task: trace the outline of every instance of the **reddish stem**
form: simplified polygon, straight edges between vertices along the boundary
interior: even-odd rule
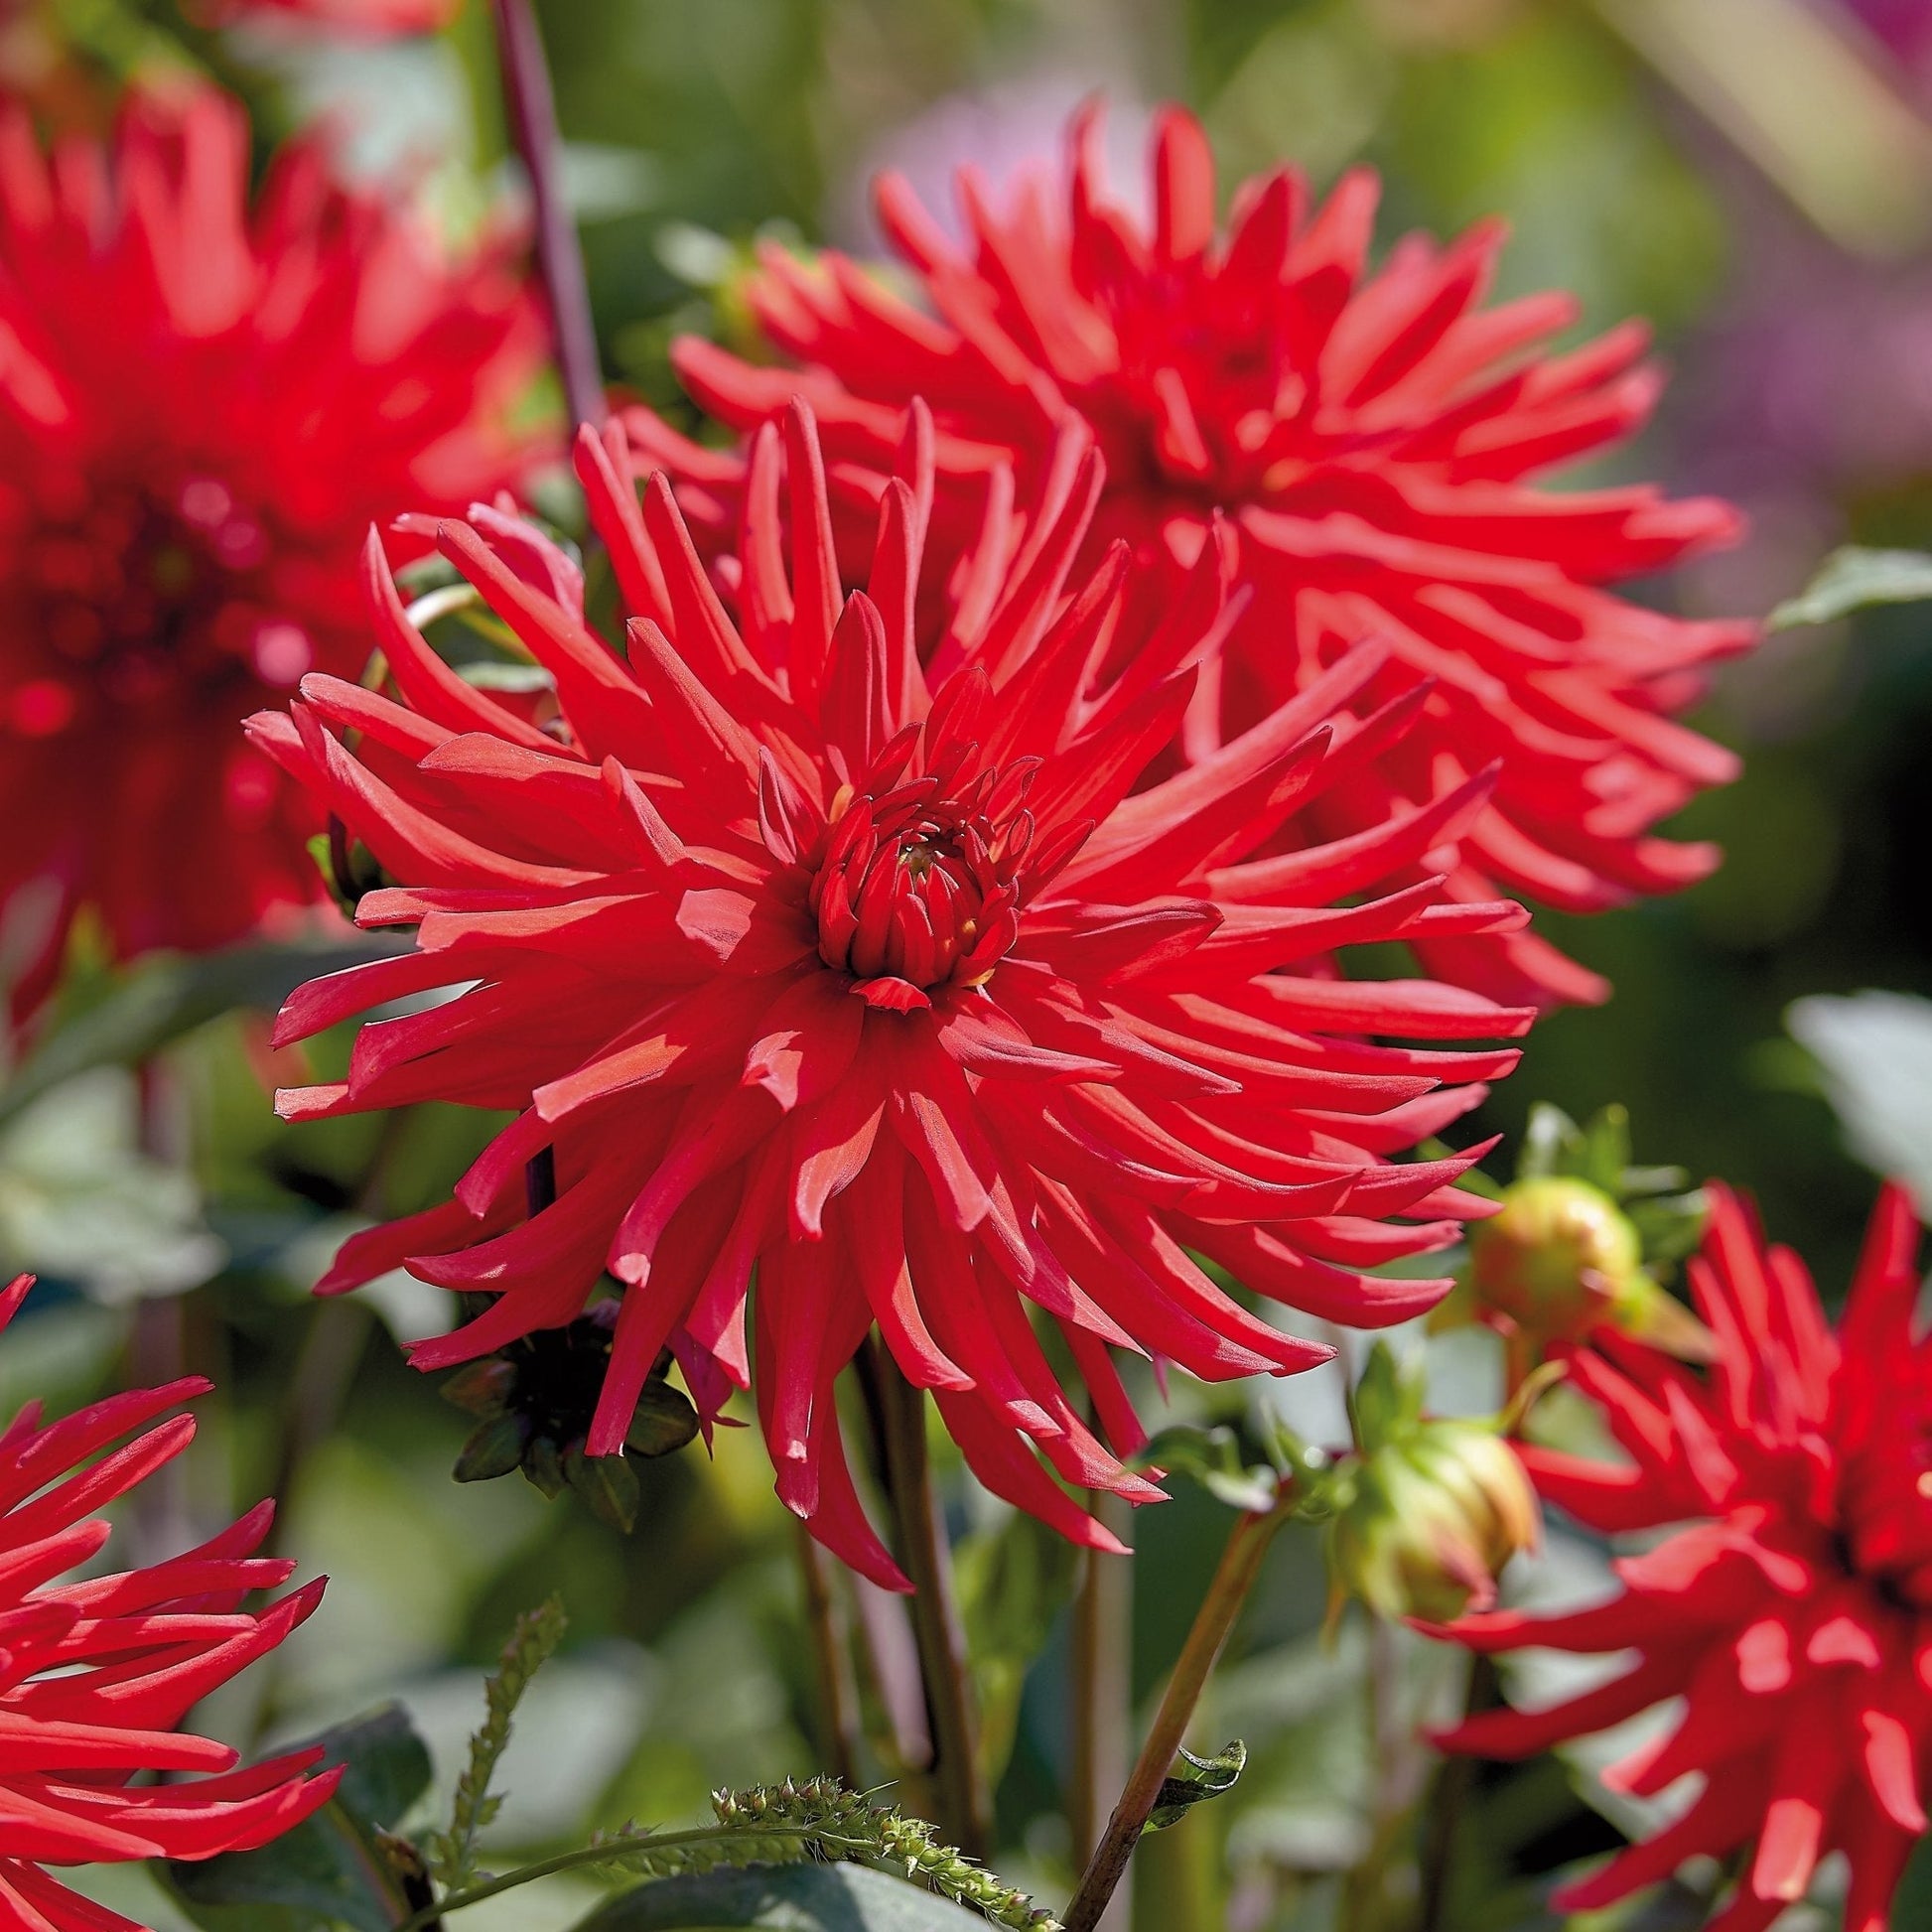
[[[606,413],[599,355],[580,239],[564,189],[561,145],[549,69],[530,0],[495,0],[495,16],[507,110],[514,143],[530,182],[535,213],[538,260],[549,301],[567,406],[573,425],[601,425]]]

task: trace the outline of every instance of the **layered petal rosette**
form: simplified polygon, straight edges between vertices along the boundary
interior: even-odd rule
[[[253,1592],[285,1583],[295,1564],[254,1555],[269,1530],[274,1507],[266,1502],[203,1547],[150,1567],[101,1575],[93,1565],[111,1531],[96,1513],[181,1453],[196,1433],[192,1417],[156,1420],[211,1385],[193,1377],[161,1388],[116,1395],[49,1425],[32,1402],[0,1436],[0,1922],[21,1932],[144,1932],[130,1919],[75,1894],[43,1867],[167,1859],[194,1861],[263,1846],[317,1810],[334,1794],[342,1770],[307,1775],[324,1754],[320,1746],[239,1770],[233,1748],[176,1728],[199,1701],[280,1644],[318,1604],[320,1581],[254,1613],[240,1607]],[[0,1328],[10,1322],[33,1283],[22,1276],[0,1295]]]
[[[372,540],[366,578],[395,697],[312,675],[292,711],[255,720],[256,739],[341,818],[395,883],[360,899],[361,923],[415,927],[413,952],[309,985],[285,1007],[277,1037],[291,1041],[388,1001],[447,988],[456,998],[361,1028],[345,1082],[282,1096],[295,1120],[437,1099],[517,1112],[445,1206],[351,1241],[323,1288],[343,1291],[399,1264],[448,1289],[495,1296],[486,1313],[413,1351],[424,1369],[461,1362],[577,1315],[607,1270],[623,1295],[589,1452],[615,1452],[659,1352],[673,1349],[702,1408],[752,1382],[785,1502],[863,1571],[896,1577],[857,1505],[832,1385],[874,1324],[989,1486],[1093,1544],[1108,1540],[1049,1478],[1148,1496],[1070,1405],[1034,1321],[1084,1374],[1115,1452],[1140,1441],[1110,1351],[1144,1350],[1207,1378],[1295,1371],[1330,1353],[1258,1320],[1197,1259],[1298,1310],[1371,1326],[1417,1312],[1448,1286],[1363,1271],[1449,1240],[1473,1204],[1451,1185],[1474,1156],[1401,1164],[1386,1158],[1446,1128],[1515,1056],[1457,1044],[1521,1031],[1530,1015],[1428,980],[1350,981],[1333,964],[1339,946],[1508,929],[1519,907],[1452,902],[1424,863],[1481,801],[1464,786],[1368,835],[1258,859],[1282,827],[1354,778],[1419,717],[1420,690],[1354,718],[1386,655],[1370,645],[1218,753],[1140,791],[1220,645],[1226,555],[1210,545],[1168,619],[1110,670],[1129,575],[1124,553],[1076,575],[1103,473],[1082,433],[1023,519],[992,517],[952,588],[945,637],[924,662],[913,639],[934,465],[929,421],[916,410],[856,588],[841,580],[820,449],[805,407],[756,437],[742,539],[713,586],[662,476],[637,498],[618,471],[621,434],[580,436],[577,467],[631,616],[622,654],[585,627],[579,572],[526,525],[487,509],[435,527],[436,541],[554,682],[554,700],[533,713],[466,684],[425,646]],[[557,1198],[526,1210],[526,1165],[553,1163]]]
[[[221,945],[246,931],[268,907],[315,895],[304,840],[321,826],[308,803],[240,736],[239,721],[319,666],[353,671],[367,653],[353,565],[368,520],[414,507],[461,504],[518,478],[530,451],[506,413],[541,365],[544,329],[502,236],[458,259],[397,206],[338,189],[316,144],[285,150],[251,203],[248,125],[239,104],[195,86],[184,93],[136,96],[109,143],[74,136],[43,153],[22,111],[0,120],[0,809],[10,830],[0,860],[0,953],[18,1012],[33,1007],[52,982],[76,908],[90,906],[115,953]]]
[[[1611,1788],[1652,1798],[1699,1774],[1674,1821],[1555,1897],[1560,1910],[1598,1910],[1665,1876],[1695,1855],[1734,1863],[1739,1882],[1712,1932],[1761,1932],[1806,1891],[1821,1858],[1838,1850],[1850,1861],[1845,1932],[1884,1932],[1900,1871],[1927,1820],[1922,1801],[1932,1775],[1932,1347],[1916,1321],[1918,1229],[1904,1193],[1889,1187],[1880,1199],[1842,1321],[1829,1325],[1803,1264],[1785,1248],[1766,1248],[1737,1197],[1714,1185],[1711,1229],[1689,1281],[1719,1349],[1709,1377],[1635,1344],[1619,1343],[1615,1362],[1586,1349],[1572,1357],[1572,1382],[1595,1403],[1627,1459],[1612,1465],[1528,1447],[1522,1452],[1542,1496],[1593,1530],[1644,1533],[1648,1547],[1616,1564],[1621,1592],[1603,1604],[1553,1617],[1502,1609],[1462,1619],[1445,1634],[1479,1651],[1632,1652],[1630,1666],[1582,1696],[1544,1710],[1483,1713],[1450,1733],[1449,1746],[1501,1757],[1523,1756],[1613,1725],[1667,1700],[1683,1700],[1671,1723],[1605,1774]]]
[[[1732,756],[1673,720],[1703,689],[1706,666],[1751,641],[1748,625],[1681,621],[1623,599],[1609,586],[1659,572],[1736,533],[1735,512],[1717,500],[1668,501],[1650,486],[1548,490],[1541,476],[1622,440],[1647,418],[1660,384],[1636,326],[1559,353],[1548,345],[1579,313],[1567,294],[1483,306],[1505,233],[1487,222],[1447,246],[1413,233],[1369,266],[1377,180],[1356,171],[1316,209],[1290,169],[1240,184],[1225,230],[1217,228],[1214,166],[1200,127],[1171,108],[1153,132],[1151,222],[1106,199],[1094,112],[1075,119],[1065,186],[1034,176],[1001,201],[969,170],[959,176],[962,245],[890,174],[877,183],[878,217],[912,281],[910,292],[831,251],[807,263],[772,244],[746,294],[764,333],[799,368],[756,366],[701,339],[678,345],[678,371],[701,406],[747,432],[796,388],[821,420],[845,555],[860,555],[913,395],[932,407],[940,482],[934,539],[952,556],[1016,476],[1024,494],[1047,469],[1069,414],[1089,424],[1107,460],[1108,486],[1090,532],[1088,560],[1125,538],[1157,603],[1195,559],[1218,508],[1239,530],[1240,575],[1255,597],[1221,664],[1203,676],[1188,734],[1197,756],[1313,684],[1357,638],[1384,638],[1389,660],[1355,702],[1366,710],[1426,677],[1436,680],[1421,724],[1306,821],[1315,837],[1355,832],[1501,759],[1504,770],[1488,811],[1471,826],[1451,891],[1460,899],[1520,892],[1564,911],[1593,911],[1702,878],[1716,853],[1650,836],[1650,827],[1735,768]],[[1597,1000],[1604,984],[1532,933],[1431,947],[1441,971],[1507,999]],[[698,447],[639,409],[626,416],[643,466],[669,465],[704,487],[722,540],[745,485],[743,457]]]

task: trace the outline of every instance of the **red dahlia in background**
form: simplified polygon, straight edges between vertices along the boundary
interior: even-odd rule
[[[1091,530],[1088,559],[1125,537],[1148,573],[1144,594],[1158,602],[1192,563],[1218,506],[1240,531],[1240,573],[1256,594],[1221,669],[1204,676],[1188,739],[1198,754],[1310,685],[1359,636],[1386,638],[1391,660],[1356,703],[1368,708],[1427,675],[1438,680],[1420,727],[1310,817],[1310,831],[1350,832],[1502,759],[1492,806],[1470,829],[1451,891],[1465,900],[1518,891],[1566,911],[1592,911],[1703,877],[1715,853],[1646,836],[1651,826],[1735,767],[1731,756],[1671,721],[1702,689],[1704,667],[1751,640],[1747,625],[1681,621],[1631,604],[1604,588],[1733,537],[1736,514],[1711,499],[1669,503],[1650,487],[1545,491],[1539,475],[1622,439],[1646,419],[1659,385],[1634,326],[1561,355],[1544,345],[1578,314],[1573,298],[1555,293],[1483,308],[1504,230],[1485,223],[1447,247],[1411,234],[1368,270],[1377,182],[1352,173],[1317,210],[1289,169],[1240,185],[1225,233],[1217,232],[1213,163],[1198,124],[1171,108],[1154,131],[1151,228],[1104,199],[1094,112],[1076,118],[1065,195],[1035,179],[999,207],[970,170],[958,183],[969,245],[960,249],[893,175],[877,184],[881,222],[917,283],[916,305],[837,253],[805,264],[772,246],[749,294],[764,333],[803,369],[758,368],[699,339],[678,345],[679,372],[702,406],[747,431],[796,388],[817,411],[841,508],[842,552],[856,555],[914,393],[932,406],[940,482],[934,533],[949,559],[1011,471],[1034,488],[1069,412],[1090,424],[1106,457],[1109,484]],[[1433,947],[1440,969],[1505,999],[1596,1000],[1604,984],[1531,934]],[[644,463],[674,466],[731,505],[743,465],[675,438],[643,410],[626,417]]]
[[[1882,1194],[1842,1321],[1833,1332],[1802,1263],[1785,1248],[1766,1250],[1737,1198],[1714,1186],[1711,1229],[1689,1281],[1720,1349],[1709,1380],[1650,1351],[1624,1350],[1621,1369],[1586,1350],[1572,1357],[1572,1382],[1597,1404],[1628,1460],[1613,1466],[1529,1448],[1523,1453],[1542,1495],[1592,1529],[1615,1534],[1693,1522],[1616,1566],[1623,1592],[1603,1605],[1554,1617],[1505,1610],[1462,1619],[1446,1633],[1476,1650],[1635,1651],[1635,1664],[1600,1688],[1545,1711],[1484,1713],[1446,1740],[1454,1748],[1513,1758],[1615,1725],[1666,1699],[1685,1700],[1676,1722],[1605,1774],[1611,1788],[1653,1797],[1693,1771],[1705,1782],[1679,1820],[1555,1896],[1559,1910],[1595,1910],[1667,1875],[1693,1855],[1741,1860],[1735,1895],[1711,1932],[1759,1932],[1805,1892],[1821,1857],[1843,1850],[1852,1869],[1845,1932],[1883,1932],[1900,1870],[1927,1822],[1922,1800],[1932,1778],[1932,1343],[1915,1329],[1918,1228],[1902,1190]]]
[[[118,955],[164,945],[203,949],[237,937],[271,904],[310,897],[314,872],[302,850],[316,813],[241,737],[238,721],[316,667],[354,673],[368,652],[353,564],[368,519],[424,503],[460,504],[516,477],[527,452],[503,427],[504,410],[532,376],[543,350],[543,327],[500,241],[455,261],[401,209],[333,187],[319,146],[286,150],[251,207],[247,123],[237,103],[198,90],[134,101],[109,145],[71,138],[45,156],[20,113],[0,122],[0,813],[9,828],[0,862],[0,964],[23,1011],[49,988],[76,908],[92,905]]]
[[[193,11],[213,25],[252,20],[282,20],[329,29],[360,39],[432,32],[449,23],[457,13],[462,0],[199,0]]]
[[[194,1377],[165,1387],[116,1395],[44,1428],[38,1403],[30,1403],[0,1437],[0,1634],[7,1662],[0,1690],[0,1921],[23,1932],[143,1932],[135,1923],[65,1888],[41,1867],[165,1858],[192,1861],[259,1847],[301,1822],[331,1798],[343,1773],[304,1775],[324,1754],[319,1746],[239,1771],[229,1746],[176,1729],[195,1704],[283,1641],[314,1609],[323,1589],[319,1581],[253,1614],[239,1607],[251,1592],[286,1582],[294,1563],[253,1556],[269,1529],[274,1507],[266,1502],[201,1549],[147,1568],[60,1583],[62,1576],[89,1565],[109,1539],[110,1524],[95,1514],[181,1452],[196,1433],[192,1417],[177,1416],[114,1449],[111,1445],[211,1385]],[[12,1319],[33,1281],[23,1275],[0,1295],[0,1328]],[[133,1783],[143,1773],[164,1775],[167,1782]]]
[[[621,437],[580,436],[578,470],[631,616],[626,661],[584,626],[579,573],[526,526],[483,510],[435,538],[556,682],[549,716],[513,709],[452,675],[407,623],[375,543],[367,581],[399,702],[323,675],[254,730],[398,882],[361,900],[362,923],[417,925],[416,953],[311,984],[288,1003],[277,1037],[291,1040],[406,994],[467,987],[446,1005],[362,1028],[345,1084],[285,1094],[283,1114],[306,1119],[434,1098],[519,1112],[443,1206],[350,1243],[324,1290],[345,1290],[402,1261],[426,1281],[498,1298],[464,1329],[415,1347],[419,1367],[452,1365],[577,1315],[607,1268],[625,1289],[590,1453],[618,1450],[644,1379],[669,1345],[702,1407],[753,1381],[783,1499],[858,1568],[897,1578],[855,1502],[831,1388],[874,1323],[989,1486],[1090,1543],[1109,1541],[1046,1476],[1148,1496],[1070,1405],[1028,1316],[1041,1312],[1083,1370],[1116,1452],[1140,1440],[1108,1351],[1143,1348],[1208,1378],[1296,1370],[1329,1354],[1249,1315],[1194,1261],[1202,1253],[1263,1294],[1336,1321],[1386,1323],[1434,1302],[1448,1284],[1363,1275],[1365,1265],[1441,1245],[1476,1205],[1449,1185],[1474,1157],[1399,1166],[1383,1160],[1453,1121],[1514,1053],[1370,1044],[1373,1034],[1451,1042],[1521,1030],[1530,1016],[1428,981],[1349,983],[1331,964],[1341,944],[1508,928],[1519,907],[1449,904],[1436,876],[1410,877],[1479,801],[1480,786],[1451,792],[1372,838],[1256,860],[1275,834],[1412,728],[1419,700],[1402,697],[1358,723],[1344,709],[1382,663],[1373,645],[1212,758],[1135,795],[1218,647],[1224,557],[1210,546],[1168,620],[1106,675],[1127,582],[1123,555],[1074,576],[1103,475],[1078,430],[1024,527],[994,516],[950,589],[943,638],[923,666],[911,634],[934,472],[929,423],[916,411],[856,588],[840,579],[815,429],[799,406],[754,438],[743,539],[720,571],[733,611],[713,591],[662,477],[637,500],[615,467]],[[524,1164],[553,1149],[559,1196],[527,1214]]]

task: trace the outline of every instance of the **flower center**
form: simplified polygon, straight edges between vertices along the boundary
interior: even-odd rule
[[[21,547],[22,575],[31,611],[28,633],[41,641],[37,659],[0,699],[0,720],[27,738],[56,737],[85,713],[103,707],[149,709],[170,695],[251,676],[274,686],[293,686],[312,664],[313,652],[306,633],[274,614],[261,579],[270,548],[267,534],[220,481],[194,477],[172,489],[157,489],[144,480],[91,478],[74,483],[70,500],[43,502],[41,520]]]
[[[818,951],[827,965],[863,980],[891,978],[923,990],[950,983],[982,985],[1016,936],[1014,870],[1031,836],[1032,818],[1018,811],[999,824],[986,808],[994,776],[989,772],[962,798],[938,797],[935,779],[919,779],[881,796],[858,795],[834,819],[812,882],[809,900],[818,925]]]

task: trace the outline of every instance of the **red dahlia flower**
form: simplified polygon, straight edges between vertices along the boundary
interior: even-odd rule
[[[1602,1687],[1548,1710],[1475,1716],[1446,1740],[1455,1748],[1514,1758],[1615,1725],[1668,1698],[1685,1700],[1676,1724],[1607,1773],[1611,1788],[1653,1797],[1694,1771],[1704,1787],[1677,1821],[1557,1895],[1559,1909],[1592,1911],[1666,1875],[1693,1855],[1743,1859],[1735,1895],[1711,1932],[1759,1932],[1805,1892],[1819,1859],[1836,1848],[1852,1866],[1845,1932],[1884,1932],[1897,1877],[1927,1820],[1922,1804],[1932,1764],[1932,1341],[1915,1331],[1917,1226],[1902,1190],[1883,1193],[1840,1327],[1829,1328],[1803,1264],[1779,1247],[1766,1252],[1737,1198],[1714,1186],[1711,1231],[1689,1279],[1720,1351],[1709,1379],[1649,1351],[1626,1351],[1622,1370],[1589,1351],[1573,1357],[1573,1382],[1597,1403],[1629,1461],[1617,1467],[1529,1448],[1523,1454],[1543,1496],[1599,1532],[1646,1531],[1699,1519],[1617,1566],[1623,1593],[1599,1606],[1548,1618],[1506,1610],[1465,1618],[1446,1633],[1476,1650],[1635,1651],[1634,1666]]]
[[[263,1846],[320,1808],[335,1792],[342,1771],[303,1776],[324,1755],[319,1746],[239,1771],[231,1747],[175,1729],[198,1701],[274,1648],[308,1617],[322,1594],[320,1580],[254,1615],[239,1608],[249,1592],[286,1582],[294,1563],[252,1556],[270,1527],[274,1506],[265,1502],[218,1537],[182,1557],[143,1569],[56,1582],[95,1557],[109,1539],[109,1523],[94,1514],[181,1452],[195,1435],[193,1418],[178,1416],[82,1467],[108,1446],[211,1385],[193,1377],[161,1388],[117,1395],[46,1427],[34,1402],[0,1435],[0,1640],[7,1661],[0,1677],[0,1923],[19,1932],[144,1932],[133,1921],[72,1893],[41,1867],[166,1858],[193,1861]],[[33,1283],[24,1275],[0,1294],[0,1328],[10,1321]],[[169,1782],[132,1783],[143,1772],[168,1774]]]
[[[1376,634],[1392,646],[1388,664],[1357,701],[1370,708],[1426,675],[1438,680],[1422,725],[1309,820],[1311,834],[1344,835],[1503,759],[1491,809],[1471,827],[1451,891],[1460,899],[1520,891],[1567,911],[1591,911],[1703,877],[1716,854],[1645,835],[1701,787],[1732,776],[1731,756],[1670,720],[1701,690],[1703,666],[1750,641],[1748,626],[1672,620],[1604,589],[1734,535],[1737,516],[1715,500],[1667,502],[1648,486],[1554,493],[1534,486],[1536,475],[1622,438],[1646,418],[1659,385],[1635,327],[1559,356],[1539,346],[1578,313],[1563,294],[1481,308],[1504,232],[1487,223],[1446,248],[1411,234],[1374,273],[1365,269],[1378,184],[1358,171],[1311,216],[1301,178],[1286,169],[1240,186],[1225,236],[1216,235],[1214,167],[1199,125],[1173,109],[1156,122],[1151,230],[1103,198],[1094,113],[1076,118],[1064,203],[1035,180],[999,207],[972,171],[959,177],[970,247],[961,251],[891,174],[876,190],[881,222],[919,285],[918,308],[837,253],[808,265],[772,246],[749,296],[765,334],[804,369],[755,367],[700,340],[678,345],[679,373],[704,408],[749,430],[796,388],[816,409],[843,501],[842,551],[862,544],[912,395],[931,404],[940,477],[939,543],[963,541],[1008,468],[1031,487],[1070,412],[1092,425],[1110,480],[1089,538],[1089,559],[1118,537],[1132,544],[1156,602],[1194,561],[1216,507],[1233,518],[1254,600],[1220,670],[1204,677],[1189,739],[1198,748],[1244,729],[1319,677],[1353,638]],[[1596,1000],[1604,984],[1530,934],[1432,948],[1441,969],[1506,999]],[[644,460],[677,468],[728,503],[739,491],[742,464],[674,437],[644,411],[626,417]]]
[[[1144,1348],[1211,1378],[1303,1368],[1329,1353],[1254,1319],[1192,1258],[1203,1253],[1264,1294],[1338,1321],[1389,1322],[1436,1300],[1446,1283],[1384,1280],[1359,1270],[1446,1241],[1472,1204],[1449,1184],[1474,1157],[1399,1166],[1381,1160],[1452,1121],[1516,1055],[1369,1044],[1371,1034],[1452,1041],[1521,1030],[1530,1016],[1428,981],[1351,983],[1329,961],[1340,944],[1507,928],[1519,907],[1451,904],[1418,863],[1477,801],[1465,788],[1369,837],[1254,861],[1275,831],[1412,726],[1420,698],[1400,698],[1362,724],[1328,715],[1378,673],[1373,647],[1201,764],[1132,796],[1219,644],[1217,554],[1119,675],[1095,677],[1124,599],[1123,557],[1066,591],[1102,477],[1076,433],[1056,493],[1031,503],[1025,542],[997,516],[966,561],[942,645],[923,667],[911,632],[934,466],[922,414],[885,493],[863,590],[841,588],[817,439],[802,405],[756,437],[743,542],[723,572],[738,618],[715,595],[661,476],[638,502],[614,466],[621,438],[579,437],[578,470],[630,611],[627,662],[583,625],[579,573],[526,527],[486,510],[437,528],[437,541],[556,681],[555,715],[539,724],[453,676],[408,624],[373,539],[367,580],[399,703],[321,675],[254,730],[400,882],[361,900],[362,923],[418,925],[416,953],[310,984],[285,1007],[277,1037],[291,1040],[399,996],[467,986],[447,1005],[363,1027],[345,1083],[282,1096],[293,1119],[437,1099],[521,1110],[442,1207],[351,1242],[323,1289],[345,1290],[403,1262],[428,1282],[498,1296],[467,1328],[415,1346],[419,1367],[452,1365],[575,1316],[606,1268],[625,1289],[589,1452],[618,1450],[642,1383],[668,1344],[704,1407],[753,1377],[783,1499],[859,1568],[895,1577],[854,1500],[831,1386],[874,1322],[988,1485],[1089,1542],[1106,1542],[1025,1449],[1076,1484],[1152,1494],[1088,1434],[1034,1336],[1028,1303],[1057,1323],[1119,1449],[1139,1440],[1107,1349]],[[526,1215],[524,1164],[553,1149],[559,1197]]]
[[[0,121],[0,811],[9,829],[0,869],[0,945],[20,1011],[48,990],[76,907],[91,903],[121,956],[164,945],[201,949],[235,939],[271,904],[312,897],[314,811],[240,736],[238,721],[316,667],[354,671],[366,654],[353,563],[367,521],[425,502],[459,504],[515,477],[527,452],[500,427],[503,408],[533,374],[543,349],[541,323],[499,243],[455,263],[398,209],[333,188],[316,145],[285,151],[251,209],[247,124],[238,104],[199,89],[177,100],[137,99],[108,147],[72,138],[44,156],[22,114]]]

